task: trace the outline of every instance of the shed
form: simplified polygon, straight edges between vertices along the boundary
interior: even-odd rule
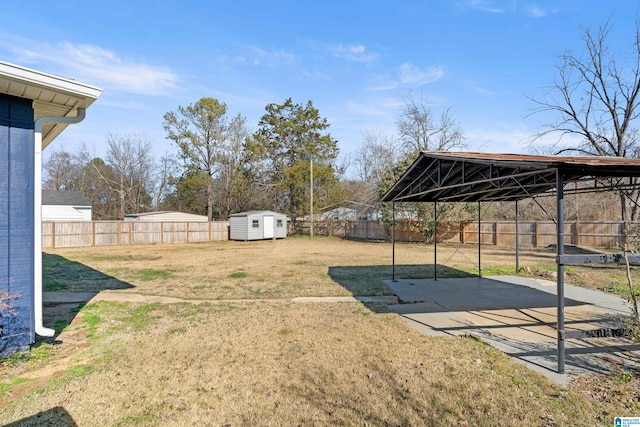
[[[68,79],[0,61],[0,356],[25,349],[35,341],[35,334],[52,337],[56,331],[44,327],[42,320],[42,220],[41,215],[42,193],[41,181],[42,169],[42,149],[51,143],[68,125],[82,121],[85,116],[85,111],[101,94],[101,89]]]
[[[233,214],[229,216],[230,230],[229,236],[230,240],[243,240],[241,241],[281,238],[287,237],[287,217],[283,214],[266,210],[259,211],[252,211]]]
[[[208,220],[207,216],[180,212],[168,211],[159,211],[155,212],[151,212],[131,214],[124,214],[124,221],[129,221],[158,222],[162,221],[169,222],[207,222]]]
[[[42,190],[42,221],[92,221],[92,206],[81,191],[68,191]]]

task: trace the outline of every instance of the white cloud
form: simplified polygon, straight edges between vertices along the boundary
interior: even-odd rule
[[[476,92],[482,95],[489,96],[493,96],[498,95],[501,93],[494,91],[490,90],[480,86],[477,86],[474,88]]]
[[[440,79],[444,76],[444,70],[442,66],[420,68],[408,63],[403,63],[399,69],[399,79],[402,84],[413,85],[423,85],[434,82]]]
[[[242,55],[248,63],[255,66],[262,65],[273,67],[277,66],[282,63],[290,63],[295,60],[295,56],[291,53],[282,49],[270,49],[268,50],[253,46],[246,46],[247,56]]]
[[[29,47],[18,48],[14,45],[7,47],[22,61],[39,64],[39,68],[47,69],[41,63],[47,64],[62,71],[65,75],[71,76],[86,83],[98,86],[106,90],[118,90],[133,93],[149,95],[157,95],[166,93],[177,86],[180,80],[178,76],[166,67],[154,66],[143,63],[121,58],[115,52],[98,46],[85,44],[77,45],[67,42],[56,44],[37,43],[23,39]]]
[[[537,18],[545,17],[547,14],[547,12],[541,8],[538,4],[534,3],[531,3],[526,5],[524,9],[528,17]]]
[[[473,8],[484,12],[493,13],[505,13],[506,11],[505,9],[494,5],[494,2],[489,0],[469,0],[468,5]]]
[[[531,133],[524,130],[515,128],[507,130],[498,130],[500,126],[496,126],[490,130],[485,128],[477,128],[465,131],[466,141],[471,151],[479,151],[493,153],[524,153],[528,151],[527,142],[531,135]]]
[[[331,48],[333,56],[355,62],[367,63],[368,64],[372,62],[377,59],[378,55],[377,53],[366,50],[368,49],[363,45],[359,44],[353,45],[346,45],[340,44]]]

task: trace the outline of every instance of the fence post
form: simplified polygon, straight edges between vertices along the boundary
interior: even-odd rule
[[[578,220],[577,219],[574,223],[574,227],[573,240],[574,240],[573,244],[577,246],[581,245],[580,244],[580,234],[579,227],[580,229],[580,224]]]
[[[120,246],[121,244],[121,226],[120,222],[117,222],[116,225],[116,242],[117,246]]]
[[[534,223],[533,221],[534,228],[533,245],[534,247],[538,247],[538,242],[539,238],[538,231],[538,223],[536,220]]]
[[[95,221],[92,221],[92,231],[91,242],[91,246],[95,246]]]
[[[496,245],[497,245],[498,239],[497,226],[497,222],[494,222],[493,225],[493,244]]]
[[[190,224],[188,221],[186,224],[186,242],[189,243],[190,243]]]
[[[463,243],[464,245],[465,239],[465,226],[464,221],[460,221],[459,224],[459,237],[460,243]]]
[[[211,223],[212,222],[208,221],[208,242],[211,242],[212,241],[211,230]]]

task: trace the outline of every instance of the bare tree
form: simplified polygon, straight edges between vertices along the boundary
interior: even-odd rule
[[[404,97],[404,104],[396,123],[400,141],[406,152],[414,153],[420,151],[446,151],[464,147],[464,135],[457,120],[453,118],[451,107],[444,108],[441,112],[439,118],[424,98],[422,93],[417,101],[410,93]]]
[[[616,56],[608,47],[608,37],[611,31],[610,21],[596,30],[580,28],[585,50],[582,54],[576,54],[570,50],[561,55],[556,78],[541,99],[533,99],[537,106],[532,113],[553,113],[558,117],[555,121],[545,124],[540,132],[533,137],[534,142],[548,135],[557,135],[554,145],[556,154],[573,153],[587,155],[638,158],[640,153],[640,137],[637,126],[640,86],[640,24],[637,20],[631,53],[627,56]],[[640,212],[637,205],[639,192],[620,192],[622,219],[636,220]],[[630,207],[627,198],[632,201]]]
[[[166,198],[171,192],[173,177],[176,174],[177,166],[175,157],[169,154],[161,156],[152,179],[153,183],[152,187],[153,201],[153,205],[154,209],[158,209],[163,203]]]
[[[218,159],[219,167],[218,184],[215,189],[215,194],[220,217],[226,219],[229,214],[243,210],[250,202],[249,198],[256,197],[253,193],[248,175],[250,171],[246,168],[246,156],[244,150],[244,143],[251,133],[246,124],[246,118],[239,114],[231,119],[228,125],[226,137],[220,147]]]
[[[105,169],[100,162],[93,161],[88,164],[94,176],[103,182],[115,196],[118,201],[118,218],[122,219],[127,211],[136,211],[148,209],[151,201],[148,189],[150,185],[151,175],[154,168],[150,142],[142,136],[109,134],[107,138],[108,148],[104,163],[109,167]]]
[[[45,177],[44,184],[44,188],[50,190],[70,190],[74,189],[74,182],[77,178],[79,168],[75,158],[72,154],[64,150],[58,150],[52,152],[43,166]]]
[[[397,143],[392,136],[387,135],[378,130],[373,131],[366,131],[363,135],[363,140],[361,145],[353,155],[353,161],[357,174],[358,180],[363,183],[366,192],[358,197],[351,197],[353,200],[368,204],[373,204],[379,197],[379,190],[388,173],[398,162],[400,158],[400,150]]]

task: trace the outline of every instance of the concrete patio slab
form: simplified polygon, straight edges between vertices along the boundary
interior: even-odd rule
[[[556,283],[544,280],[515,276],[494,276],[481,278],[414,279],[385,282],[396,294],[400,303],[389,305],[390,309],[403,317],[411,327],[426,335],[471,335],[476,337],[562,384],[568,383],[573,375],[609,372],[621,367],[640,370],[640,346],[623,337],[611,337],[580,339],[569,339],[565,341],[566,352],[565,375],[557,375],[556,324]],[[630,313],[630,308],[623,299],[615,296],[565,284],[565,329],[567,333],[596,330],[607,330],[621,328],[619,317]]]

